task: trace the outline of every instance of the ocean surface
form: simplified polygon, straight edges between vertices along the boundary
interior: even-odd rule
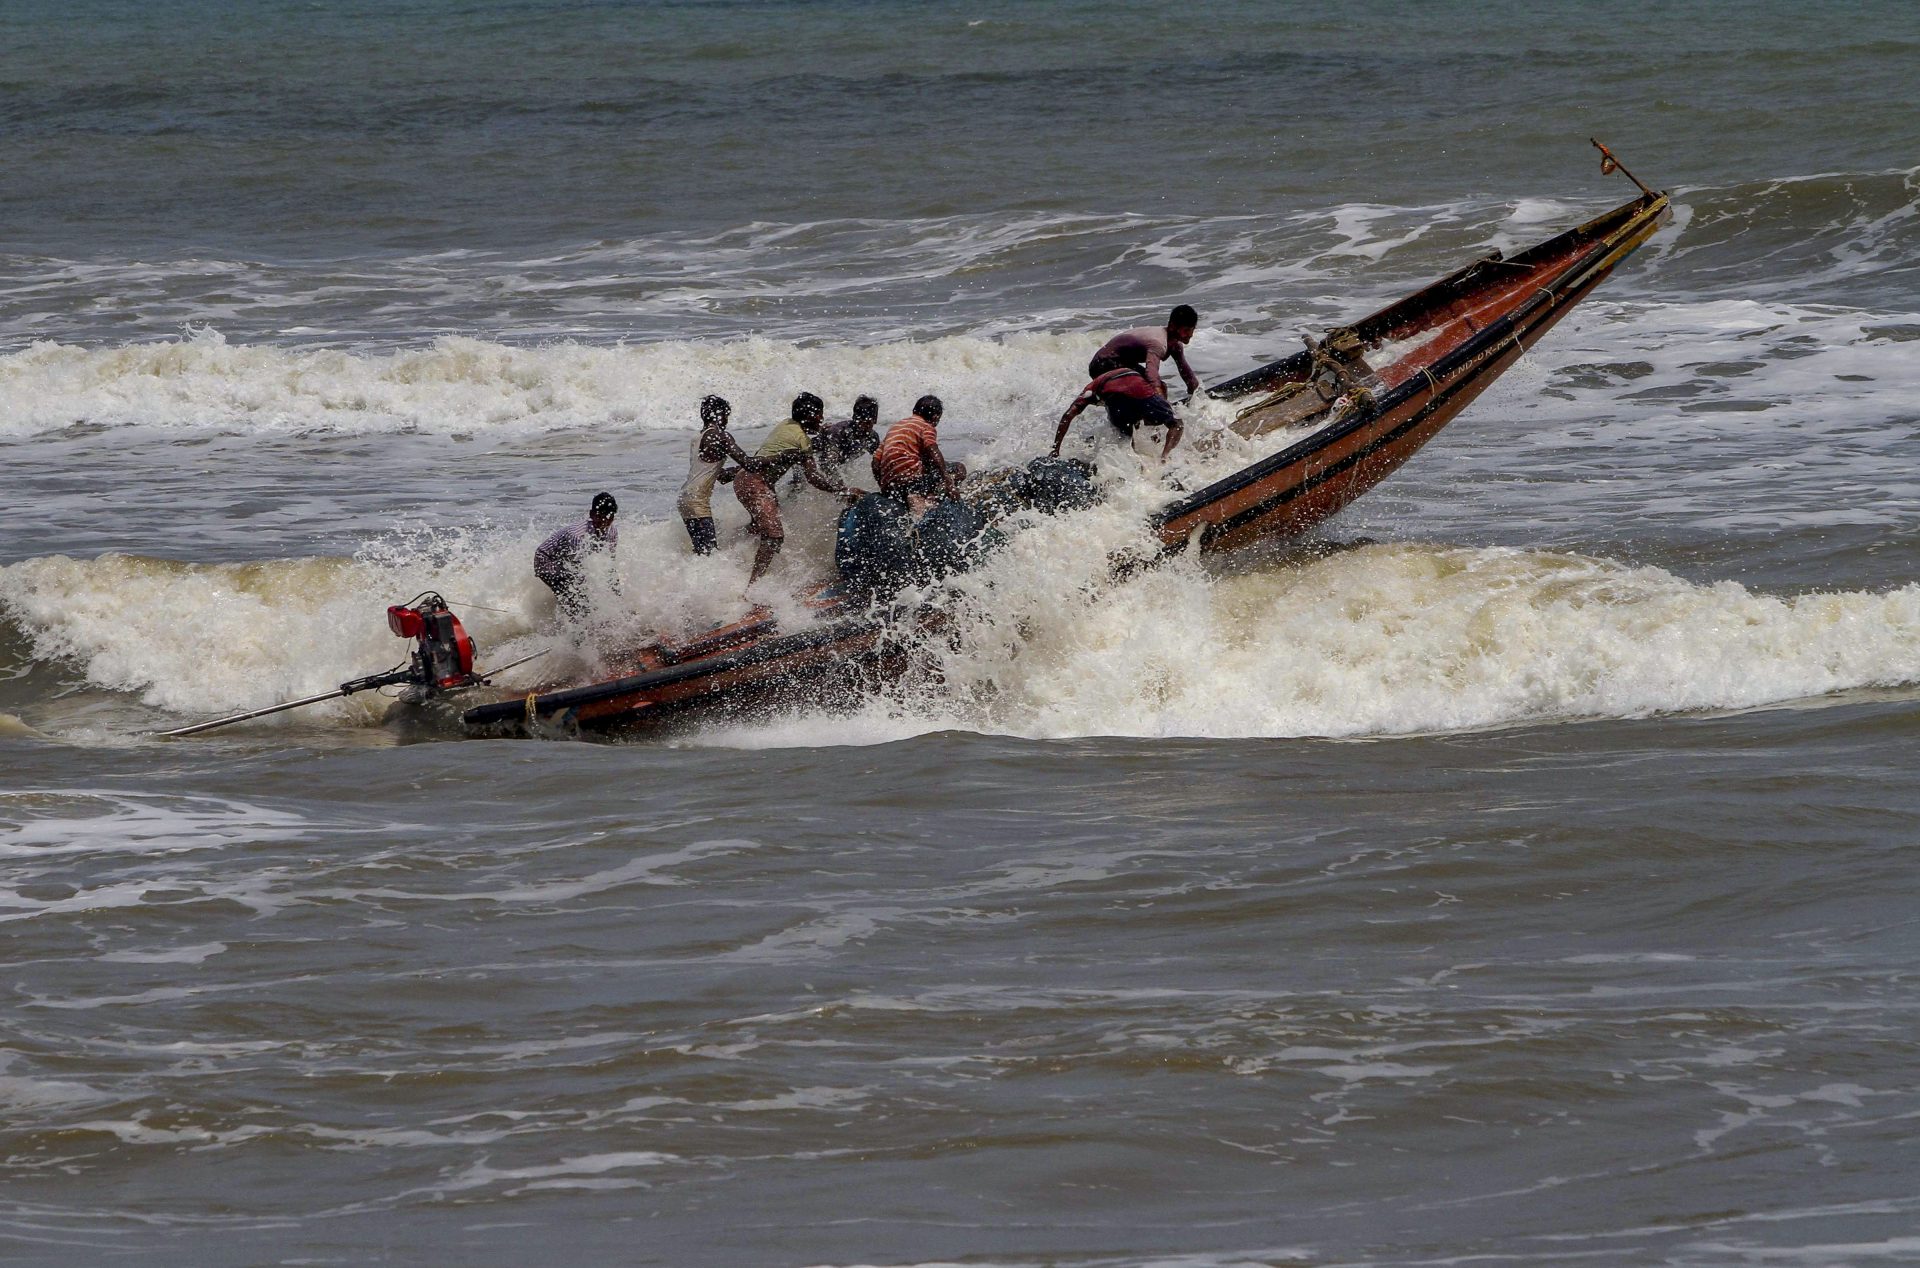
[[[1209,5],[277,0],[5,0],[0,15],[0,1261],[21,1265],[564,1264],[1243,1268],[1255,1265],[1840,1265],[1920,1262],[1920,395],[1920,8],[1901,2]],[[751,546],[723,489],[719,555],[693,558],[672,509],[702,394],[726,395],[750,444],[806,389],[838,416],[864,391],[893,419],[924,391],[945,397],[947,453],[983,467],[1040,453],[1099,341],[1192,302],[1200,377],[1218,383],[1487,252],[1538,242],[1637,193],[1600,169],[1591,136],[1674,201],[1674,221],[1399,473],[1291,554],[1177,562],[1108,586],[1104,564],[1167,494],[1154,475],[1107,462],[1108,506],[1031,532],[974,578],[968,617],[928,649],[943,684],[608,742],[464,741],[390,728],[371,693],[179,742],[152,732],[325,689],[402,659],[381,609],[431,587],[452,599],[491,664],[737,618]],[[621,499],[620,603],[586,636],[559,626],[530,551],[602,488]],[[776,606],[830,568],[831,502],[793,495],[788,553],[763,589]],[[1231,416],[1195,402],[1195,435]]]

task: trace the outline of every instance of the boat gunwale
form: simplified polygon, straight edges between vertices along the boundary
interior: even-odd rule
[[[854,617],[816,629],[802,630],[665,668],[545,693],[531,693],[535,716],[600,702],[616,696],[673,685],[693,679],[746,668],[886,628],[884,620]],[[517,699],[476,706],[461,715],[466,725],[486,725],[525,717],[528,697],[522,696]]]

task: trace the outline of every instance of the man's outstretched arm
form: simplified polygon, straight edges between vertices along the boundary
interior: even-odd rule
[[[1089,389],[1083,391],[1070,405],[1059,421],[1051,450],[1051,456],[1058,457],[1065,438],[1073,421],[1094,399],[1094,393]]]

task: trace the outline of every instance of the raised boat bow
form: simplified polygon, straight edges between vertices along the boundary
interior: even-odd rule
[[[1227,401],[1252,401],[1239,420],[1251,434],[1327,416],[1324,426],[1290,446],[1167,506],[1153,517],[1153,527],[1165,547],[1178,550],[1197,536],[1203,550],[1229,550],[1267,539],[1296,535],[1332,516],[1398,468],[1658,229],[1670,215],[1667,195],[1651,192],[1509,259],[1494,253],[1295,354],[1213,388],[1209,395]]]

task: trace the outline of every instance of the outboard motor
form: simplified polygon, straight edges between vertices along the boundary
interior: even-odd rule
[[[239,722],[387,686],[407,686],[402,695],[417,703],[433,696],[436,691],[456,689],[487,681],[474,672],[475,647],[471,638],[440,595],[428,591],[405,604],[388,607],[389,628],[398,636],[416,641],[410,665],[340,683],[338,689],[160,733],[172,737],[190,735]]]
[[[459,620],[438,593],[428,592],[405,604],[388,607],[388,623],[395,636],[416,640],[407,681],[425,688],[451,689],[467,686],[478,680],[474,672],[475,646]]]

